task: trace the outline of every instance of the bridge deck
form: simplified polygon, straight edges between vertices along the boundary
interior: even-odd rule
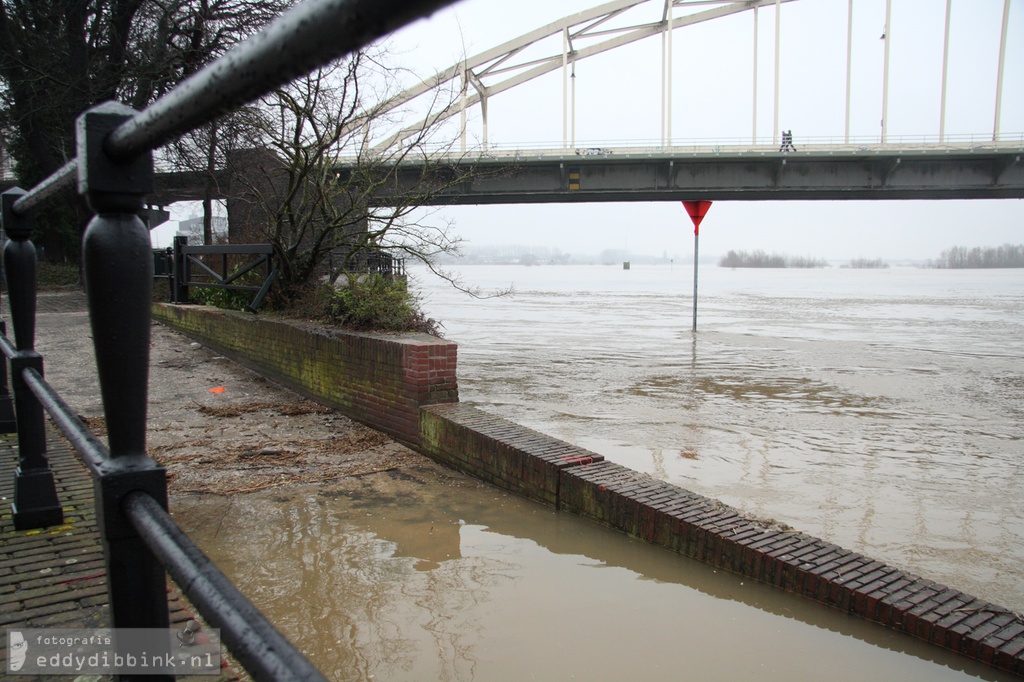
[[[433,196],[432,204],[469,204],[627,201],[732,200],[818,200],[1024,198],[1024,143],[960,145],[881,145],[875,144],[798,146],[796,151],[780,151],[778,147],[693,145],[668,148],[584,148],[553,150],[492,151],[458,157],[450,155],[426,161],[411,159],[400,166],[397,196],[413,188],[425,172],[445,164],[474,168],[470,179]]]
[[[628,143],[621,146],[576,146],[572,148],[494,147],[462,153],[442,152],[426,161],[429,166],[446,165],[477,166],[477,177],[433,198],[435,204],[469,204],[635,201],[724,200],[959,199],[982,198],[1024,198],[1024,136],[1013,140],[940,143],[926,140],[882,144],[873,142],[827,143],[812,141],[796,145],[796,151],[781,152],[778,144],[721,144],[707,140],[667,147]],[[154,191],[148,198],[151,205],[165,206],[178,201],[200,201],[208,184],[204,174],[165,168],[157,171]],[[400,165],[399,186],[409,188],[421,179],[424,162],[415,155]],[[226,171],[220,170],[214,183],[217,199],[227,198],[226,189],[232,186]],[[341,161],[339,171],[352,166],[356,160]],[[380,204],[388,204],[388,197],[382,196]]]

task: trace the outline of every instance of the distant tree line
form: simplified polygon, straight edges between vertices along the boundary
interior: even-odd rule
[[[873,259],[859,258],[851,259],[849,266],[841,266],[845,268],[847,267],[853,269],[882,269],[889,268],[889,264],[884,261],[880,258]]]
[[[809,268],[828,267],[827,262],[823,259],[799,256],[795,257],[773,253],[769,254],[761,250],[751,252],[731,250],[719,260],[719,267],[742,268]]]
[[[940,258],[936,261],[929,260],[927,265],[934,268],[951,269],[1010,268],[1019,268],[1024,267],[1024,244],[1005,244],[998,247],[975,247],[971,248],[960,246],[953,247],[942,252]]]
[[[506,244],[504,245],[460,245],[458,251],[439,255],[435,257],[434,261],[440,264],[509,264],[568,263],[571,255],[563,252],[557,248],[533,245]]]

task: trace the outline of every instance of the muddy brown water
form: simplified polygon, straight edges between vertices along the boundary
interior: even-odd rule
[[[257,605],[333,680],[822,680],[922,680],[1012,679],[975,663],[822,606],[719,571],[597,525],[502,492],[430,464],[418,470],[375,474],[325,485],[294,486],[232,497],[190,495],[174,500],[174,518]]]
[[[527,502],[425,462],[420,466],[317,485],[297,485],[237,496],[189,495],[172,498],[172,511],[182,526],[245,592],[332,679],[444,680],[619,679],[912,680],[1015,679],[904,636],[721,572],[571,516]],[[858,343],[824,345],[796,339],[802,328],[773,307],[771,297],[748,291],[732,302],[752,301],[765,316],[745,330],[726,304],[711,309],[698,349],[658,356],[651,351],[685,335],[673,319],[633,317],[610,331],[626,337],[625,349],[595,349],[611,336],[589,322],[569,326],[558,294],[536,287],[523,312],[473,310],[463,327],[449,315],[449,336],[460,342],[460,378],[464,400],[764,516],[771,516],[899,565],[972,592],[972,584],[1019,596],[1020,512],[1020,470],[1014,459],[1019,402],[1014,359],[1019,338],[980,296],[960,306],[970,329],[982,329],[990,317],[1004,325],[1004,335],[967,354],[951,354],[916,341],[901,355],[918,361],[875,366],[847,362]],[[930,402],[946,409],[922,421],[918,386],[900,384],[916,374],[930,387],[938,383],[951,389]],[[213,380],[235,391],[229,364],[221,359],[193,368],[203,394]],[[68,384],[73,406],[95,411],[95,389],[48,367],[48,378]],[[953,367],[982,368],[966,390],[986,403],[957,401]],[[80,341],[51,335],[40,325],[48,357],[77,354]],[[591,302],[608,310],[611,302],[641,312],[632,296],[593,296]],[[786,327],[781,340],[766,343],[763,331],[774,324]],[[840,319],[815,328],[818,335],[848,329]],[[926,318],[943,305],[925,299],[918,302]],[[995,302],[1020,310],[1019,295],[1010,294]],[[896,396],[878,395],[878,377]],[[689,308],[680,302],[669,312],[684,317]],[[658,297],[651,291],[638,300],[648,305]],[[950,412],[963,418],[961,423],[943,421]],[[899,330],[911,345],[913,328]]]
[[[1024,607],[1024,270],[939,270],[905,267],[866,271],[836,267],[810,270],[732,269],[701,265],[697,334],[691,332],[693,272],[690,266],[636,265],[626,272],[620,266],[465,266],[461,270],[466,284],[490,288],[515,284],[516,295],[502,299],[472,300],[413,270],[428,314],[442,321],[450,338],[458,342],[460,399],[482,409],[601,454],[615,462],[726,503],[762,518],[775,518],[795,528],[1022,613]]]

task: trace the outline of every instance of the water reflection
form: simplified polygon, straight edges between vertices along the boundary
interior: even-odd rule
[[[755,677],[766,680],[817,680],[826,671],[832,680],[892,679],[913,680],[1007,679],[988,669],[872,625],[724,573],[587,522],[502,493],[437,467],[425,466],[419,470],[368,476],[320,486],[302,486],[231,497],[187,497],[173,500],[174,517],[228,575],[333,680],[679,679],[724,680]]]
[[[328,499],[343,498],[344,516],[339,512],[333,512],[338,519],[350,522],[355,519],[358,525],[376,537],[386,540],[394,545],[393,558],[416,558],[413,568],[419,571],[428,571],[438,568],[444,561],[461,558],[459,523],[424,505],[411,505],[400,498],[382,491],[364,488],[335,488],[319,490],[318,495]],[[392,472],[390,476],[405,476],[400,472]],[[412,483],[420,482],[413,478]]]

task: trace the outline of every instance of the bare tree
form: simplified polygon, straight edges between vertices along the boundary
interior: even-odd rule
[[[222,185],[228,154],[240,146],[242,140],[250,139],[255,120],[260,116],[259,111],[251,107],[243,107],[210,123],[199,127],[168,144],[157,153],[158,163],[178,171],[191,172],[196,176],[201,187],[201,199],[203,210],[203,243],[209,245],[213,243],[213,202],[225,195],[226,189]]]
[[[326,275],[330,281],[353,269],[349,266],[367,252],[380,250],[422,261],[432,267],[435,255],[456,251],[460,241],[447,222],[434,220],[421,209],[439,194],[479,173],[453,153],[453,140],[444,140],[441,124],[425,124],[399,144],[377,150],[370,144],[395,126],[393,114],[382,112],[383,104],[396,89],[394,68],[385,66],[380,55],[362,52],[298,80],[266,98],[246,149],[228,155],[232,189],[229,207],[233,234],[247,226],[250,239],[272,243],[281,262],[279,285],[286,296],[297,293],[318,275]],[[426,106],[435,113],[451,108],[457,100],[455,93],[436,91]],[[421,170],[416,183],[404,184],[399,174],[403,163],[414,159]],[[322,269],[329,253],[339,254],[328,273]]]
[[[221,120],[200,127],[174,141],[161,151],[161,158],[177,170],[190,170],[202,178],[203,233],[203,243],[210,246],[213,242],[213,200],[220,195],[217,169],[223,166],[222,150],[223,141]]]

